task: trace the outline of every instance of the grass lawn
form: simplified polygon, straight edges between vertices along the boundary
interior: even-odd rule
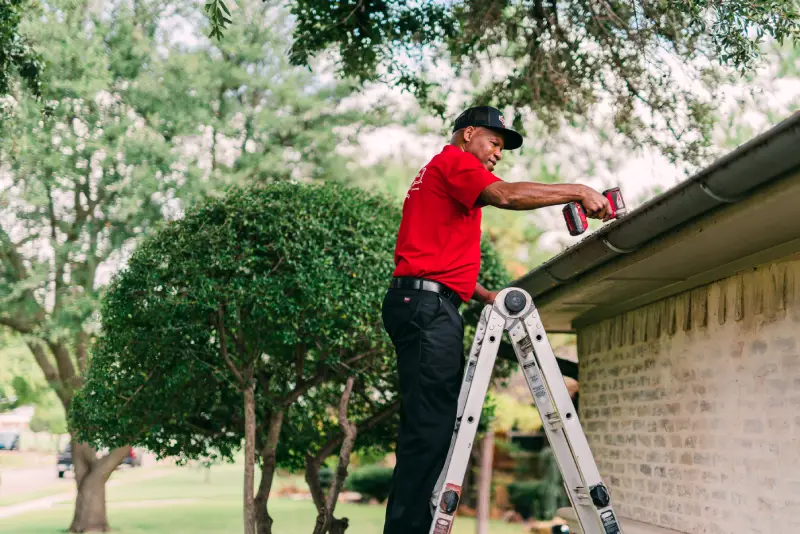
[[[5,469],[12,469],[31,468],[54,465],[55,463],[55,454],[49,454],[34,452],[24,452],[0,450],[0,470]]]
[[[54,470],[53,475],[54,479],[52,483],[32,490],[17,492],[0,498],[0,507],[8,506],[46,497],[73,492],[75,489],[75,482],[71,475],[63,479],[57,479]],[[115,482],[126,483],[144,478],[148,478],[159,471],[152,469],[144,470],[124,468],[124,467],[117,470],[112,476],[111,480]],[[111,492],[115,488],[109,487],[107,491]],[[0,524],[0,534],[4,532]],[[164,470],[163,466],[157,469]]]
[[[230,534],[242,531],[241,512],[242,473],[240,465],[213,467],[207,482],[205,471],[191,468],[170,469],[168,474],[138,481],[131,481],[107,489],[109,521],[116,534]],[[63,532],[71,517],[73,503],[62,503],[50,509],[32,512],[0,521],[0,534],[55,534]],[[275,520],[274,531],[281,534],[311,534],[315,519],[315,510],[311,501],[296,501],[285,499],[272,499],[269,504],[270,513]],[[350,518],[349,534],[380,534],[382,527],[384,508],[380,506],[341,504],[337,506],[337,516]],[[520,534],[524,532],[521,526],[495,522],[490,527],[491,534]],[[470,534],[475,532],[475,521],[469,518],[458,518],[455,524],[454,534]],[[277,484],[293,483],[298,479],[282,477],[276,480]]]

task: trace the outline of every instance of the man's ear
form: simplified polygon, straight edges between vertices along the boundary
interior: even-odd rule
[[[463,137],[464,141],[468,143],[471,139],[474,134],[476,129],[472,126],[469,126],[463,130]]]

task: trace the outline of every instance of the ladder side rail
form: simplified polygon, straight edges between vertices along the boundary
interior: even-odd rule
[[[432,515],[439,503],[439,498],[452,457],[461,423],[472,383],[472,378],[475,372],[482,343],[485,336],[491,305],[487,305],[484,309],[476,326],[476,331],[465,367],[464,373],[462,377],[462,385],[460,389],[458,403],[457,414],[449,449],[445,462],[435,485],[430,502]]]
[[[438,498],[429,534],[450,534],[461,495],[461,491],[482,410],[491,380],[500,342],[504,333],[505,319],[496,309],[492,308],[488,315],[486,331],[477,356],[477,363],[474,367],[474,373],[465,373],[462,390],[468,389],[463,413],[452,448],[452,453],[446,468],[443,486]]]
[[[610,495],[603,481],[560,370],[555,356],[537,310],[533,306],[533,311],[524,318],[526,336],[530,341],[551,407],[554,413],[551,417],[557,423],[548,434],[548,438],[553,435],[551,442],[566,442],[571,460],[559,446],[559,464],[563,463],[577,467],[582,483],[575,493],[582,505],[573,506],[584,530],[585,534],[593,534],[596,527],[599,534],[621,534],[621,530],[612,508]],[[549,426],[544,419],[545,429]]]
[[[564,432],[546,379],[542,372],[532,344],[532,338],[522,321],[516,321],[515,325],[508,332],[528,386],[541,419],[542,425],[562,476],[565,490],[581,525],[584,534],[605,534],[590,499],[581,468],[570,445],[568,437]],[[564,381],[559,372],[557,380]]]

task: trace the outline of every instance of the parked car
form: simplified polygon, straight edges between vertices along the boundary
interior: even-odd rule
[[[122,464],[129,465],[132,467],[138,467],[142,465],[142,456],[136,452],[136,450],[131,446],[129,453],[123,460]]]
[[[4,431],[0,433],[0,450],[19,450],[19,443],[20,433],[15,431]]]
[[[57,465],[58,477],[63,478],[65,473],[74,469],[72,460],[71,449],[71,445],[67,444],[64,450],[58,454]],[[132,467],[138,467],[142,465],[142,459],[141,455],[137,453],[133,447],[129,447],[128,455],[123,459],[122,464],[131,466]]]
[[[57,472],[59,478],[63,478],[65,473],[65,472],[73,470],[72,458],[71,451],[71,444],[67,444],[64,450],[57,455]]]

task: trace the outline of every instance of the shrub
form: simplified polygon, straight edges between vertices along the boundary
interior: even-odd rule
[[[393,468],[374,465],[362,467],[356,470],[348,476],[345,485],[346,489],[360,493],[366,499],[374,498],[380,502],[384,501],[388,496],[390,491],[393,472]]]
[[[551,518],[555,515],[556,509],[552,499],[548,498],[548,486],[547,482],[541,481],[521,481],[509,484],[508,489],[509,499],[513,506],[515,511],[519,513],[524,519],[534,518],[544,520]]]
[[[327,491],[331,486],[333,482],[334,476],[334,470],[326,466],[322,466],[319,471],[319,481],[321,486],[323,490]]]

